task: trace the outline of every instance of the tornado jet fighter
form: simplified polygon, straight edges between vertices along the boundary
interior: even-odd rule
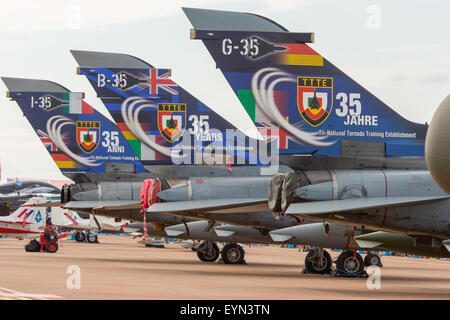
[[[64,175],[78,183],[70,186],[63,186],[61,191],[57,190],[57,194],[52,194],[52,199],[56,196],[72,200],[85,200],[78,211],[85,214],[90,214],[99,212],[111,217],[137,221],[141,221],[143,216],[140,212],[140,191],[143,179],[154,176],[159,176],[146,171],[132,148],[116,125],[83,100],[84,93],[75,93],[60,85],[50,81],[13,78],[2,78],[9,90],[8,95],[12,100],[16,101],[33,128],[39,137],[44,133],[46,138],[41,140],[55,163]],[[175,224],[184,222],[182,218],[153,215],[151,221],[159,224],[160,228],[168,224]],[[47,206],[61,206],[61,201],[56,201],[38,205]],[[29,182],[23,182],[22,187],[34,186]],[[14,189],[18,187],[11,183],[6,185]],[[99,193],[103,193],[103,198],[99,197]],[[109,213],[114,210],[114,214]]]
[[[423,165],[424,140],[427,126],[407,121],[363,88],[314,50],[307,44],[313,41],[313,34],[303,33],[292,33],[273,21],[260,16],[245,13],[183,8],[194,28],[191,32],[191,39],[201,39],[250,116],[268,123],[272,123],[290,135],[289,152],[295,149],[300,157],[289,159],[290,167],[299,171],[282,177],[274,178],[269,199],[273,200],[269,209],[298,216],[381,230],[406,233],[434,248],[437,255],[447,256],[446,245],[449,234],[446,205],[447,197],[426,172],[391,171],[387,169],[426,169]],[[270,52],[255,59],[259,48],[257,38],[286,49]],[[315,178],[311,179],[304,173],[308,170],[321,168],[310,164],[317,159],[327,170],[309,174]],[[357,170],[339,173],[343,162]],[[244,99],[244,92],[250,92],[254,99]],[[340,185],[340,176],[350,179]],[[429,211],[425,218],[419,214],[425,210]],[[385,161],[377,162],[380,157]]]
[[[444,242],[450,238],[449,220],[450,214],[448,207],[450,198],[435,182],[428,171],[386,171],[333,171],[329,181],[309,185],[296,188],[292,193],[296,200],[289,204],[285,213],[291,215],[329,222],[381,231],[368,235],[357,237],[358,243],[375,248],[396,248],[394,242],[409,239],[408,244],[399,243],[397,247],[405,247],[401,251],[416,254],[423,254],[427,251],[422,247],[427,247],[429,256],[446,257],[449,253]],[[392,233],[401,233],[405,236],[389,236]],[[291,198],[291,193],[286,195]]]

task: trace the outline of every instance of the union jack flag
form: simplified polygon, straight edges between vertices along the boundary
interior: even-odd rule
[[[37,130],[37,133],[41,141],[47,149],[48,146],[52,152],[57,151],[57,147],[49,137],[48,134],[41,130]],[[68,132],[66,132],[62,134],[62,139],[65,144],[68,140],[67,138]]]
[[[161,94],[161,89],[173,95],[178,95],[178,85],[174,81],[169,79],[170,74],[170,70],[166,69],[150,69],[150,76],[148,79],[150,90],[150,94]]]
[[[277,141],[277,145],[279,149],[287,149],[288,147],[289,136],[287,132],[284,130],[277,127],[272,126],[270,123],[264,122],[255,122],[257,128],[261,135],[266,141],[266,143],[269,143],[273,141]]]

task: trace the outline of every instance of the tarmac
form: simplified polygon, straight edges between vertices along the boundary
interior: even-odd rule
[[[246,265],[227,265],[219,262],[211,263],[200,262],[193,250],[183,248],[179,243],[170,243],[164,248],[147,248],[129,236],[101,235],[97,244],[81,243],[66,239],[59,242],[60,246],[57,253],[41,253],[25,252],[24,246],[29,240],[0,239],[0,299],[10,300],[47,299],[226,299],[248,299],[252,300],[271,299],[294,300],[313,299],[450,299],[450,261],[445,260],[391,256],[383,256],[379,289],[368,289],[367,279],[355,278],[339,278],[322,275],[301,274],[306,253],[292,248],[281,248],[277,246],[261,246],[246,248]],[[339,253],[331,252],[334,259]]]

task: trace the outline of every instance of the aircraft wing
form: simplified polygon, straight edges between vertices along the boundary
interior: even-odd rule
[[[0,220],[0,223],[11,224],[16,224],[25,225],[32,224],[32,222],[28,222],[26,221],[24,222],[23,220],[13,221],[4,220]]]
[[[238,199],[235,198],[231,199],[218,199],[202,200],[180,201],[155,203],[146,210],[150,213],[154,212],[177,215],[199,215],[204,216],[210,213],[215,213],[219,212],[226,213],[239,213],[246,212],[249,210],[254,211],[252,210],[259,211],[263,207],[267,209],[267,198],[254,198]]]
[[[331,214],[337,213],[343,216],[371,209],[402,206],[411,205],[435,201],[447,199],[450,197],[448,196],[415,196],[411,197],[406,197],[374,198],[352,199],[306,202],[300,203],[294,203],[289,206],[285,214],[313,217],[327,216]]]
[[[135,209],[140,209],[140,201],[132,200],[105,200],[101,201],[71,201],[63,205],[63,208],[68,209],[85,211],[90,209],[99,210],[112,211],[116,210]]]

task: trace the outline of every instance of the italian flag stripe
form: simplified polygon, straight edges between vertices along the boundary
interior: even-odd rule
[[[255,121],[256,115],[255,104],[255,100],[251,91],[252,90],[239,89],[238,88],[237,93],[238,98],[248,114],[252,121]]]

